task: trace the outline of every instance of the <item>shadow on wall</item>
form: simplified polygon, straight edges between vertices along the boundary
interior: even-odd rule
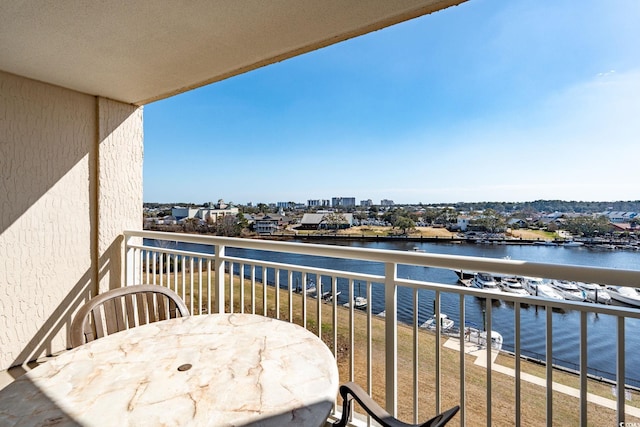
[[[92,271],[87,271],[70,290],[66,297],[61,301],[49,317],[33,336],[14,360],[11,365],[16,367],[8,371],[13,378],[17,378],[29,370],[19,366],[33,361],[40,357],[53,355],[52,340],[60,333],[64,331],[67,349],[71,348],[69,333],[71,323],[73,316],[81,306],[85,304],[89,299],[97,294],[92,278]],[[99,274],[98,281],[106,277],[117,277],[120,273],[120,262],[113,262],[111,254],[120,253],[122,237],[115,240],[99,261]],[[38,364],[33,364],[26,367],[32,367]]]

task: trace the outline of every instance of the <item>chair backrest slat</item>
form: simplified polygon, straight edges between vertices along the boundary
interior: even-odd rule
[[[154,295],[151,293],[146,293],[145,295],[146,297],[148,314],[149,318],[149,323],[155,322],[158,321],[156,304],[154,300]]]
[[[126,294],[128,295],[124,295],[124,299],[126,314],[126,319],[128,327],[129,328],[133,327],[137,325],[135,314],[134,295],[130,294]]]
[[[128,328],[174,317],[180,317],[189,316],[189,312],[185,304],[176,293],[159,285],[136,285],[114,289],[99,295],[87,302],[78,312],[71,323],[70,334],[71,347],[76,347],[85,343]]]
[[[161,320],[166,320],[168,317],[168,308],[166,304],[166,299],[165,297],[161,295],[157,295],[157,301],[158,319]]]
[[[149,323],[147,310],[146,309],[146,298],[144,293],[139,293],[135,295],[136,299],[136,304],[139,322],[139,325],[144,325]]]
[[[110,299],[103,304],[103,312],[105,317],[106,327],[106,334],[111,334],[118,331],[118,325],[117,314],[115,308],[115,303],[114,299]]]

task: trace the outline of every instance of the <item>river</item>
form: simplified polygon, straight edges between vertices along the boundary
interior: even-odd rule
[[[640,271],[640,251],[607,251],[590,249],[585,247],[572,247],[532,245],[486,245],[439,243],[422,243],[395,241],[329,240],[315,243],[334,244],[367,248],[406,251],[416,247],[430,253],[497,258],[506,258],[534,262],[578,265],[636,270]],[[588,365],[590,374],[615,380],[616,362],[616,317],[607,315],[591,314],[587,316],[588,344]],[[384,274],[383,264],[355,260],[315,257],[292,254],[285,256],[268,252],[227,248],[227,255],[373,274]],[[579,314],[575,312],[554,311],[552,315],[553,333],[553,363],[572,369],[579,369]],[[521,306],[521,350],[523,355],[539,359],[545,359],[546,310],[532,306]],[[640,319],[627,319],[625,325],[626,368],[627,384],[640,388]],[[512,351],[514,347],[514,313],[513,304],[496,301],[492,307],[492,328],[504,337],[503,349]],[[397,277],[448,284],[456,284],[458,279],[454,271],[443,269],[400,265]],[[465,297],[466,324],[481,327],[484,318],[485,300],[474,297]],[[398,291],[398,320],[404,322],[411,323],[413,315],[413,293],[411,289],[400,287]],[[442,293],[441,298],[441,312],[446,313],[459,327],[459,295]],[[426,290],[418,292],[419,306],[419,323],[424,322],[432,316],[434,292]],[[376,314],[384,310],[384,289],[382,284],[372,284],[371,311]],[[338,290],[342,293],[337,297],[340,304],[347,302],[348,298],[347,280],[338,280]],[[211,253],[211,249],[189,244],[180,244],[182,249]],[[330,290],[330,278],[322,278],[323,289]],[[286,274],[281,275],[281,286],[286,287]],[[294,275],[294,284],[299,284],[300,276]],[[272,272],[268,276],[268,282],[274,283]],[[256,277],[262,277],[259,269]],[[362,283],[362,293],[366,292]]]

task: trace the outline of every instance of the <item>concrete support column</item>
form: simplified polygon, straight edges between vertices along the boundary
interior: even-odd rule
[[[95,172],[95,198],[93,202],[92,219],[97,231],[93,254],[97,277],[95,277],[99,293],[125,285],[124,258],[124,243],[122,233],[123,229],[140,229],[142,222],[142,171],[143,153],[142,108],[113,101],[103,98],[97,98],[96,102],[98,123],[97,136],[93,168]]]

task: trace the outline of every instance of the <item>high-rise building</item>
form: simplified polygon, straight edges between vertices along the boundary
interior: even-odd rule
[[[333,197],[331,206],[335,208],[338,207],[354,207],[356,206],[355,197]]]
[[[329,207],[331,202],[327,199],[315,199],[311,200],[311,199],[307,201],[307,206],[310,207]]]

